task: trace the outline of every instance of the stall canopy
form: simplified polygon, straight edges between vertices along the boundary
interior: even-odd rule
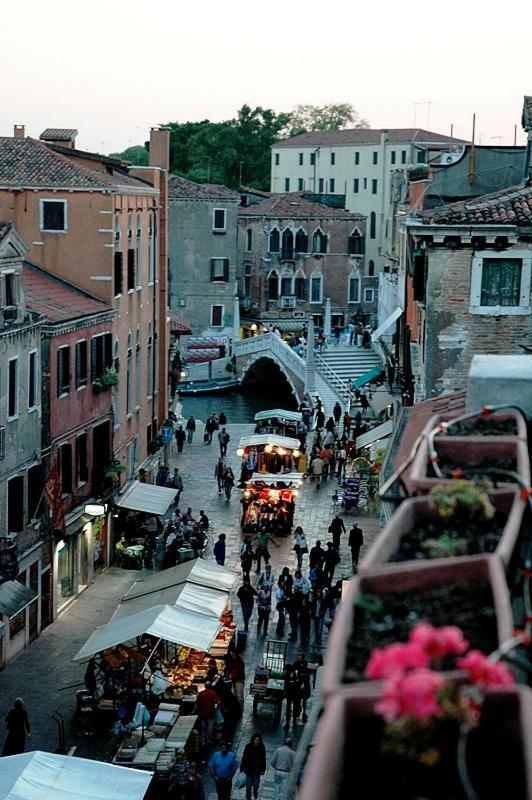
[[[209,651],[222,626],[218,620],[173,606],[165,605],[155,605],[150,608],[119,619],[113,619],[105,625],[97,628],[74,657],[72,661],[82,661],[105,650],[130,641],[144,634],[150,634],[156,638],[205,652]]]
[[[238,579],[237,573],[231,569],[208,562],[202,559],[196,559],[154,574],[147,578],[134,583],[126,596],[129,599],[155,593],[181,585],[188,581],[199,585],[229,592],[233,589]]]
[[[39,596],[38,594],[30,588],[15,580],[4,582],[0,587],[0,614],[12,617],[21,611]]]
[[[253,447],[264,445],[270,445],[273,447],[280,447],[291,450],[299,449],[301,445],[298,439],[290,437],[286,437],[274,434],[257,434],[253,435],[241,437],[239,446],[240,448]]]
[[[299,412],[280,409],[273,409],[259,412],[254,416],[255,421],[268,420],[268,419],[279,418],[295,422],[302,422],[302,414]]]
[[[393,420],[389,420],[384,423],[375,427],[366,433],[356,438],[356,446],[357,450],[362,447],[369,445],[378,440],[390,436],[393,430]]]
[[[130,597],[126,594],[113,616],[113,620],[123,618],[144,609],[150,608],[154,605],[165,604],[219,619],[224,612],[229,602],[229,592],[199,585],[188,581],[183,583],[138,596]]]
[[[385,409],[393,404],[393,396],[385,390],[381,391],[375,391],[372,393],[372,397],[368,397],[369,404],[375,414],[377,415]]]
[[[143,800],[152,778],[152,773],[92,760],[46,752],[36,751],[2,758],[0,772],[0,800]]]
[[[116,502],[117,507],[138,511],[142,511],[148,514],[161,516],[165,515],[174,501],[177,494],[177,490],[165,487],[133,481]]]
[[[402,308],[398,306],[376,330],[371,334],[371,338],[372,342],[376,342],[402,314],[403,312]]]
[[[251,483],[260,483],[262,482],[269,485],[284,484],[288,487],[290,483],[299,485],[302,481],[302,477],[301,473],[295,472],[290,473],[271,474],[267,473],[254,473],[251,478],[246,482]]]
[[[375,367],[370,370],[361,376],[354,380],[353,385],[355,389],[360,388],[366,383],[370,383],[374,381],[380,377],[383,372],[382,367]]]

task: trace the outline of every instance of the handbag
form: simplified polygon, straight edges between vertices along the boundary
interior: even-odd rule
[[[245,787],[246,785],[246,773],[244,772],[240,772],[236,778],[234,785],[235,789],[241,789]]]

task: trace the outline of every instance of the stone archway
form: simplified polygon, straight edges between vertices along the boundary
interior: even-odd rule
[[[298,406],[301,401],[303,393],[296,385],[293,379],[283,366],[273,355],[266,356],[261,352],[252,354],[248,360],[243,364],[240,370],[240,383],[243,387],[251,382],[258,384],[269,382],[271,388],[271,381],[278,380],[280,384],[285,383],[290,390]]]

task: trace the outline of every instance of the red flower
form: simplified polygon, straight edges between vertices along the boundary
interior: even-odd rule
[[[445,626],[438,628],[433,627],[428,623],[419,623],[410,633],[410,642],[414,643],[423,648],[432,659],[439,660],[448,655],[460,655],[467,650],[469,643],[464,637],[462,632],[457,626]]]
[[[425,721],[432,717],[441,715],[441,709],[438,694],[445,682],[441,676],[431,670],[423,668],[414,670],[403,675],[396,674],[387,680],[380,699],[376,706],[376,711],[382,715],[387,722],[391,722],[399,717],[413,717],[420,721]]]
[[[490,686],[502,686],[513,685],[514,679],[505,665],[499,662],[493,662],[478,650],[472,650],[465,656],[457,661],[458,668],[466,671],[471,681],[476,684],[487,687]]]
[[[367,678],[372,680],[385,679],[397,674],[402,675],[408,670],[428,666],[429,662],[428,654],[420,646],[415,643],[395,643],[381,649],[373,649],[364,673]]]

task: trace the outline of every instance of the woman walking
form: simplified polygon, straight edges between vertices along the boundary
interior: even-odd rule
[[[253,791],[253,797],[257,800],[261,776],[266,772],[266,750],[260,733],[254,733],[249,742],[245,747],[240,766],[240,770],[246,774],[246,800],[251,800]]]
[[[235,483],[235,478],[232,470],[229,466],[225,472],[224,481],[224,489],[227,502],[230,500],[232,491]]]
[[[25,748],[26,734],[29,738],[31,734],[29,719],[23,699],[19,697],[14,702],[13,706],[8,713],[5,719],[8,732],[1,756],[17,755],[24,752]]]
[[[302,569],[303,556],[309,552],[306,538],[302,527],[298,526],[294,532],[295,538],[295,544],[293,549],[296,553],[297,561],[297,565],[298,569]]]

